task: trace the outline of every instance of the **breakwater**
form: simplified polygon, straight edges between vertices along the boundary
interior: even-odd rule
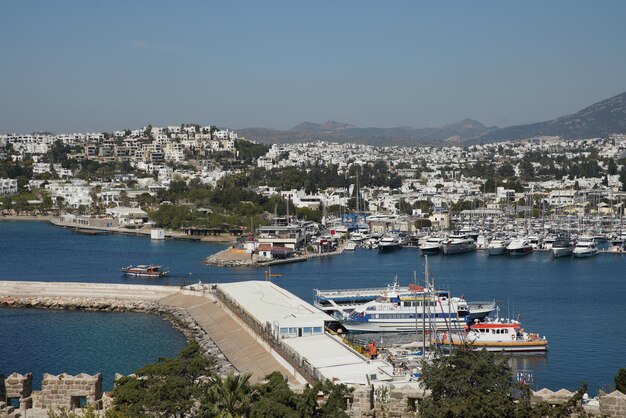
[[[134,312],[158,315],[169,321],[173,328],[177,329],[189,340],[196,340],[205,354],[216,359],[216,372],[223,375],[236,368],[230,362],[207,333],[196,321],[185,308],[168,305],[157,300],[149,300],[152,295],[148,295],[134,299],[129,296],[113,298],[109,297],[81,296],[47,296],[25,295],[24,288],[32,290],[33,284],[21,282],[22,295],[8,295],[7,288],[2,285],[6,282],[0,282],[0,307],[19,308],[32,308],[66,310],[75,310],[109,312]],[[76,284],[68,284],[72,289]],[[124,289],[127,293],[129,289]]]

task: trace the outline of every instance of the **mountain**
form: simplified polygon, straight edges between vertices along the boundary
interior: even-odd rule
[[[441,141],[452,141],[457,142],[466,137],[475,137],[486,132],[491,129],[472,119],[465,120],[447,125],[441,128],[414,128],[405,126],[389,128],[368,127],[362,128],[344,122],[328,121],[323,123],[303,122],[288,130],[276,130],[260,128],[248,128],[235,131],[240,135],[265,143],[294,143],[321,140],[343,143],[358,143],[376,145],[394,145],[401,146],[424,145],[441,145]]]
[[[288,130],[275,130],[259,128],[249,128],[235,131],[240,135],[265,143],[292,143],[322,140],[341,143],[357,143],[384,146],[412,146],[423,145],[440,146],[452,144],[468,145],[470,144],[514,140],[542,136],[560,136],[567,139],[574,139],[604,137],[612,133],[626,133],[626,92],[594,104],[574,114],[543,122],[502,128],[488,127],[472,119],[467,119],[437,128],[414,128],[405,126],[388,128],[369,127],[362,128],[346,123],[334,121],[328,121],[324,123],[303,122]]]
[[[490,131],[472,138],[467,142],[478,142],[482,143],[509,140],[514,140],[542,136],[559,136],[566,139],[575,139],[603,137],[613,133],[626,133],[626,92],[586,107],[577,113],[560,117],[549,121],[503,128]]]

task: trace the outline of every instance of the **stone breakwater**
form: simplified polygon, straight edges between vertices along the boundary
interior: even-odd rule
[[[73,297],[45,297],[23,296],[15,297],[3,295],[0,299],[0,307],[53,309],[107,312],[132,312],[154,314],[159,315],[170,322],[173,327],[181,332],[189,340],[196,340],[206,355],[216,359],[215,370],[219,375],[225,375],[230,371],[238,371],[234,367],[204,330],[185,309],[163,304],[157,301],[142,301],[126,299],[121,299]]]

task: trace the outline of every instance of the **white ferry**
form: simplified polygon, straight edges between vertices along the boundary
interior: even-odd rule
[[[315,289],[314,298],[314,306],[340,321],[348,318],[356,309],[360,308],[366,304],[381,298],[386,298],[393,295],[400,296],[423,298],[426,292],[422,287],[408,286],[400,286],[396,277],[390,286],[378,288],[344,289],[322,290]],[[470,314],[466,319],[471,322],[476,319],[482,320],[495,311],[496,307],[495,301],[478,301],[474,302],[467,302]],[[436,289],[431,293],[438,297],[450,298],[449,292],[445,290]]]

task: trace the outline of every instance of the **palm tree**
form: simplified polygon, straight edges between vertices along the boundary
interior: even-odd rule
[[[204,399],[200,408],[198,415],[199,418],[211,418],[215,417],[224,418],[239,418],[247,416],[250,410],[251,402],[255,392],[249,382],[251,374],[247,373],[236,375],[230,373],[224,378],[214,376],[210,378],[210,383],[206,390]]]

